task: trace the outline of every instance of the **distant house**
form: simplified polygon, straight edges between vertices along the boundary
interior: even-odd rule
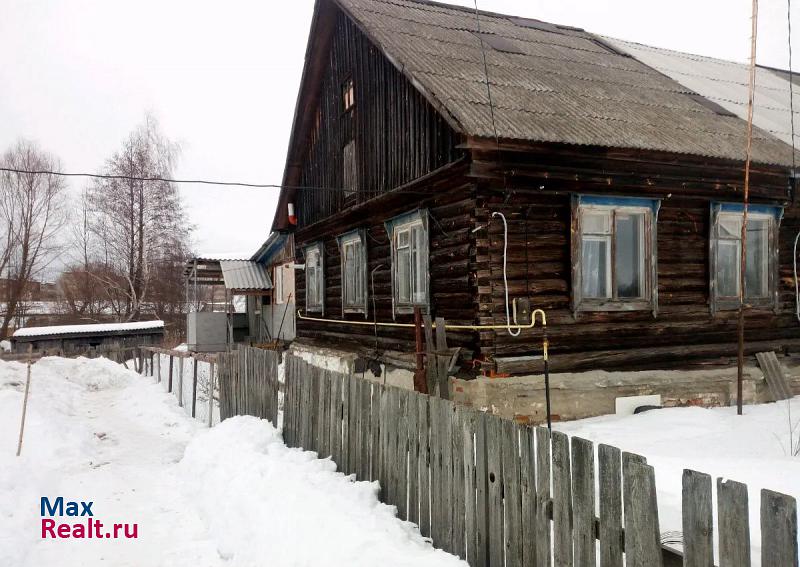
[[[159,320],[151,321],[119,323],[71,325],[42,327],[27,327],[16,330],[11,337],[11,352],[24,353],[30,348],[35,352],[45,352],[51,354],[79,354],[83,352],[108,350],[118,348],[124,349],[150,345],[161,345],[164,333],[164,322]]]

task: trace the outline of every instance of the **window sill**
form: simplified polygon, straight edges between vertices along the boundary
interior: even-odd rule
[[[654,308],[652,301],[646,300],[631,301],[597,300],[598,301],[583,300],[576,308],[576,312],[614,312],[637,311],[652,311]]]
[[[413,314],[415,308],[418,307],[424,315],[429,313],[429,306],[426,302],[426,304],[413,304],[395,305],[395,314]]]
[[[363,307],[347,307],[343,308],[343,313],[346,314],[357,314],[366,315],[366,309]]]

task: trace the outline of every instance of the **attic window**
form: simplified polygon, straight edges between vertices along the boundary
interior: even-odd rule
[[[521,50],[515,42],[503,37],[493,34],[472,32],[474,35],[495,50],[500,52],[518,54],[525,54],[525,52]]]
[[[353,108],[355,103],[354,90],[354,85],[352,77],[350,77],[342,84],[342,90],[343,112],[349,112]]]
[[[351,139],[343,148],[342,154],[343,168],[343,189],[345,200],[356,195],[357,187],[355,144]]]

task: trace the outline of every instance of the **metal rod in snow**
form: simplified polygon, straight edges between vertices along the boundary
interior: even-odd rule
[[[28,349],[28,354],[27,373],[26,384],[24,394],[22,413],[20,427],[18,443],[16,454],[17,457],[20,456],[22,446],[26,416],[27,407],[29,396],[31,377],[32,355],[32,344],[29,344]]]
[[[739,288],[737,379],[737,415],[743,415],[743,377],[744,355],[744,322],[746,269],[747,231],[750,173],[752,150],[753,126],[753,115],[756,74],[756,59],[758,0],[752,0],[751,33],[751,48],[747,119],[747,137],[745,171],[743,195],[743,212],[741,232],[740,261]]]

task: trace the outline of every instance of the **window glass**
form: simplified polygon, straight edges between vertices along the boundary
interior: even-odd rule
[[[644,296],[644,261],[644,249],[643,234],[644,214],[627,214],[619,211],[615,214],[616,278],[617,296],[623,298],[636,298]]]
[[[343,175],[342,177],[344,197],[348,198],[356,194],[357,186],[357,182],[355,144],[353,139],[343,147],[342,155],[343,165]]]
[[[649,209],[642,206],[633,206],[597,204],[580,208],[581,239],[580,244],[580,263],[581,297],[585,299],[626,300],[645,300],[649,295],[647,274],[649,249],[645,240]]]
[[[610,247],[608,239],[604,238],[593,238],[585,237],[582,244],[582,273],[581,278],[583,296],[587,298],[610,298],[610,291],[607,286],[609,265]]]
[[[395,224],[392,228],[394,293],[395,305],[407,310],[414,305],[426,305],[428,301],[428,235],[423,221],[418,214],[409,221]]]
[[[768,266],[769,254],[768,241],[769,227],[767,219],[748,219],[747,234],[747,241],[745,289],[748,297],[768,297]]]
[[[739,240],[719,240],[717,250],[717,285],[718,295],[724,297],[737,297],[739,294],[739,277],[740,259]]]
[[[740,212],[720,212],[717,217],[716,258],[716,296],[723,298],[738,298],[740,291],[741,253],[741,232],[744,215]],[[769,283],[770,255],[770,227],[773,218],[763,215],[748,215],[745,284],[745,297],[751,299],[768,298],[770,294]]]
[[[306,295],[307,308],[320,308],[322,305],[322,273],[319,248],[306,250],[306,282],[307,286]]]

